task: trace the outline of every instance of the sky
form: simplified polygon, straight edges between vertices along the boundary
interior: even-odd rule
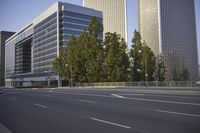
[[[24,27],[26,24],[30,22],[36,17],[44,11],[50,6],[58,0],[0,0],[0,31],[17,31]],[[128,46],[130,49],[131,42],[133,35],[134,30],[139,28],[138,27],[137,4],[137,0],[127,0],[128,23]],[[196,19],[198,44],[199,62],[200,65],[200,0],[195,0]],[[78,5],[82,5],[82,0],[61,0],[59,1],[66,2]]]

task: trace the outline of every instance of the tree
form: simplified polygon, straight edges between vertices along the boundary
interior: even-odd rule
[[[175,69],[174,68],[173,75],[173,81],[180,81],[179,72],[177,74],[177,70]]]
[[[162,81],[166,80],[167,72],[167,71],[164,61],[164,57],[162,55],[158,55],[160,56],[157,56],[156,61],[156,67],[154,75],[155,76],[155,80],[158,81]]]
[[[174,69],[173,76],[173,80],[176,81],[185,81],[189,80],[189,73],[187,69],[188,68],[183,68],[182,71],[178,70],[178,72],[175,70]]]
[[[76,39],[73,34],[70,39],[69,39],[67,43],[67,47],[64,51],[63,55],[61,50],[60,53],[59,57],[54,61],[54,65],[55,72],[59,75],[64,75],[74,79],[73,80],[73,81],[78,82],[98,82],[102,80],[103,70],[102,63],[103,65],[104,57],[102,38],[103,28],[101,23],[94,17],[89,25],[88,29],[87,29]]]
[[[142,54],[143,54],[142,59],[142,63],[141,61],[142,67],[142,72],[141,70],[142,76],[142,81],[152,81],[154,80],[155,64],[155,58],[154,54],[151,49],[147,46],[145,42],[143,43]]]
[[[104,67],[106,74],[106,80],[111,82],[122,81],[127,81],[128,79],[128,78],[129,58],[127,52],[127,46],[125,40],[118,35],[119,34],[113,33],[108,33],[110,32],[106,33],[104,45],[105,45],[105,69]]]
[[[68,73],[65,66],[67,62],[67,53],[66,48],[60,48],[60,52],[59,57],[55,58],[55,60],[53,62],[53,69],[55,72],[56,73],[60,76],[64,78],[66,78],[67,75],[68,77]]]
[[[180,74],[180,79],[181,81],[185,81],[189,80],[189,73],[187,68],[185,68],[181,71],[183,72]]]
[[[130,77],[132,81],[145,81],[147,77],[147,80],[150,81],[154,80],[153,76],[155,69],[155,58],[154,54],[151,49],[147,46],[145,42],[141,43],[142,38],[141,37],[140,33],[135,30],[133,40],[132,38],[132,43],[130,53],[130,60],[131,64],[130,69]]]
[[[132,38],[132,43],[129,55],[130,55],[130,77],[132,81],[141,81],[142,77],[143,76],[141,72],[142,70],[142,64],[141,64],[143,56],[141,53],[142,51],[142,47],[143,49],[141,39],[142,39],[140,34],[139,32],[135,30],[133,40]]]

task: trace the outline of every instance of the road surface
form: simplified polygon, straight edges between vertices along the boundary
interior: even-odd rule
[[[0,132],[5,133],[200,133],[200,94],[188,93],[181,94],[174,91],[176,93],[153,93],[153,91],[143,93],[129,89],[103,90],[99,89],[39,89],[35,88],[33,89],[9,89],[3,90],[3,92],[0,96]]]

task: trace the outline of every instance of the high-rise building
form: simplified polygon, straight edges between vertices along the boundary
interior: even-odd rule
[[[5,74],[5,43],[6,39],[7,39],[14,34],[14,32],[2,31],[0,33],[0,86],[4,86]]]
[[[198,62],[197,45],[196,28],[195,15],[194,4],[194,0],[138,0],[138,10],[139,30],[141,34],[143,39],[156,55],[158,55],[162,53],[165,57],[168,74],[168,80],[172,80],[174,70],[175,71],[180,71],[184,68],[188,68],[190,80],[198,80]]]
[[[5,66],[6,70],[5,74],[6,78],[6,86],[25,86],[38,85],[44,82],[49,82],[52,84],[56,85],[60,80],[59,76],[54,73],[52,69],[52,63],[57,56],[59,56],[60,48],[62,47],[66,47],[67,42],[72,34],[76,37],[80,36],[83,31],[88,28],[91,21],[92,17],[96,17],[102,24],[102,14],[100,11],[70,4],[67,3],[57,2],[37,17],[23,28],[6,40],[5,51],[6,51],[5,56]]]
[[[116,33],[121,35],[126,41],[127,43],[127,8],[127,4],[126,0],[83,0],[83,5],[86,7],[92,8],[97,10],[102,11],[103,15],[103,19],[104,33],[109,32],[116,32]]]

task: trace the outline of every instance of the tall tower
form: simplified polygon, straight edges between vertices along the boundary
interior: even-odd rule
[[[138,10],[139,30],[142,36],[142,38],[153,51],[157,55],[162,53],[165,57],[168,71],[168,80],[172,79],[174,70],[180,71],[184,68],[188,69],[190,77],[190,80],[198,80],[198,60],[197,47],[196,26],[195,19],[194,0],[138,0]]]
[[[116,32],[116,33],[121,35],[126,41],[127,43],[127,10],[126,5],[127,7],[126,0],[83,0],[83,5],[86,7],[92,8],[97,10],[102,11],[103,15],[103,21],[104,29],[104,33],[109,32]]]
[[[4,86],[5,84],[5,80],[4,82],[5,78],[5,42],[8,38],[14,34],[14,32],[4,31],[0,31],[0,86]]]

